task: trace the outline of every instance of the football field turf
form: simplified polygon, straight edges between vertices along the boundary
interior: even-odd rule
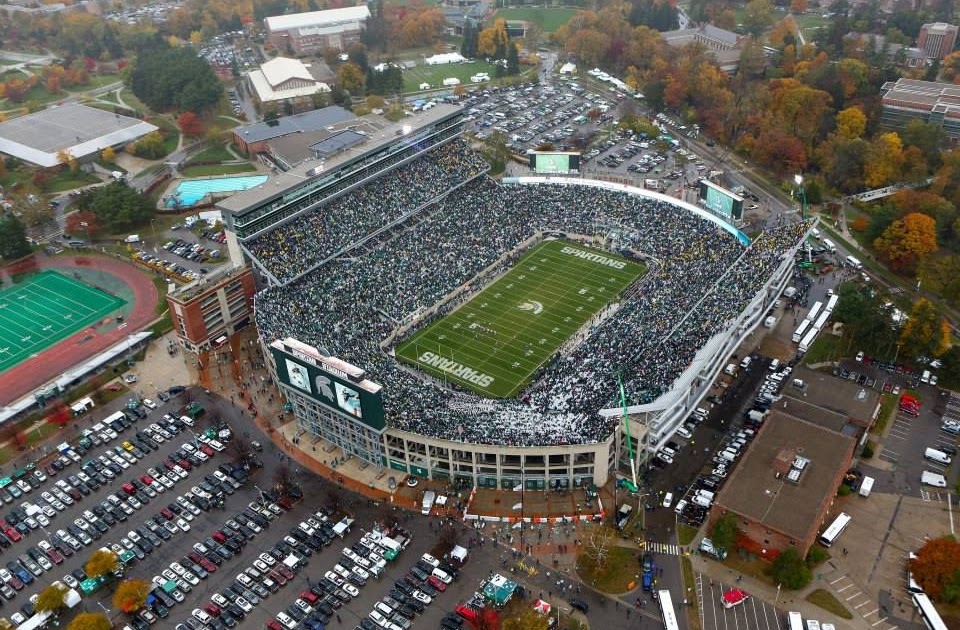
[[[514,267],[454,312],[428,326],[397,347],[396,356],[429,373],[490,397],[506,398],[518,394],[542,365],[585,323],[612,302],[646,270],[643,265],[603,251],[564,241],[547,241],[537,246],[517,262]]]
[[[42,271],[9,288],[0,290],[0,373],[16,365],[25,359],[45,349],[114,311],[125,303],[122,299],[54,271]]]

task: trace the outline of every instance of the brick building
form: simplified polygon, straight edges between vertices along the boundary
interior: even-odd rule
[[[949,84],[901,78],[894,82],[886,82],[882,88],[880,127],[901,131],[913,120],[920,120],[940,126],[949,138],[956,139],[960,138],[960,87]]]
[[[741,532],[756,548],[761,556],[794,548],[804,557],[815,541],[819,530],[825,526],[839,487],[851,463],[855,445],[855,439],[777,411],[772,411],[726,484],[717,496],[710,513],[711,523],[727,514],[736,515]]]
[[[307,54],[322,54],[327,48],[342,51],[358,40],[367,20],[371,14],[365,3],[358,6],[327,10],[266,17],[264,21],[268,39],[280,52],[298,55]]]
[[[918,39],[917,47],[925,52],[928,59],[942,60],[953,51],[957,38],[958,30],[957,26],[941,22],[922,24]]]
[[[227,338],[250,323],[253,310],[253,298],[255,291],[255,281],[251,268],[246,267],[229,269],[184,286],[167,295],[167,300],[175,332],[182,348],[197,353],[225,344]]]

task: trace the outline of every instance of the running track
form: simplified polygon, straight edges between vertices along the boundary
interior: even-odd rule
[[[112,325],[108,331],[101,328],[101,322],[96,322],[51,347],[8,370],[0,375],[0,405],[7,405],[62,374],[65,370],[101,352],[110,346],[126,338],[129,333],[141,330],[156,318],[156,308],[159,298],[157,290],[150,278],[131,264],[105,257],[83,256],[63,256],[51,258],[34,255],[2,271],[10,275],[45,269],[58,270],[70,276],[73,268],[91,269],[115,276],[132,290],[134,305],[125,320],[127,326],[121,330]]]

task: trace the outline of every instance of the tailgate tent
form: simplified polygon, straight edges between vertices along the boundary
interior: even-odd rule
[[[466,561],[468,554],[468,550],[462,546],[456,545],[450,553],[450,557],[462,563]]]

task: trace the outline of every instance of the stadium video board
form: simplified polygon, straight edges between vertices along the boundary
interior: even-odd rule
[[[742,220],[744,198],[705,179],[699,181],[699,200],[708,210],[730,222]]]
[[[530,168],[536,173],[545,175],[554,174],[565,174],[579,171],[580,163],[580,153],[576,152],[544,152],[532,151],[528,152]]]
[[[344,361],[326,355],[316,348],[291,338],[272,342],[270,346],[277,370],[277,375],[282,383],[305,393],[318,402],[340,413],[352,417],[377,430],[385,429],[385,421],[381,386],[365,378],[365,371]]]

